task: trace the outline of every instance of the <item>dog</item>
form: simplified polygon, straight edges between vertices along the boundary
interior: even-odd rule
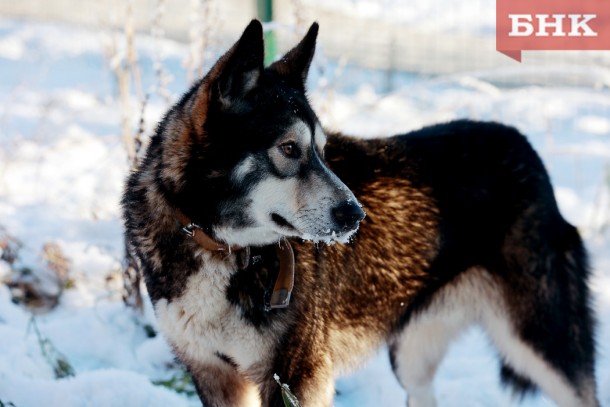
[[[561,217],[544,164],[523,135],[513,128],[494,123],[459,120],[392,137],[366,140],[325,131],[307,100],[305,83],[316,45],[318,26],[315,22],[301,41],[282,58],[265,68],[262,24],[254,19],[241,37],[162,119],[137,169],[128,178],[122,202],[127,242],[140,260],[160,329],[193,378],[197,392],[206,407],[255,406],[283,406],[282,390],[273,377],[288,385],[302,406],[331,406],[335,395],[334,376],[357,367],[380,347],[387,344],[394,373],[407,392],[408,407],[435,406],[432,378],[452,339],[475,323],[484,329],[501,356],[501,381],[520,394],[539,388],[560,406],[598,406],[594,373],[594,319],[590,305],[587,254],[577,230]]]

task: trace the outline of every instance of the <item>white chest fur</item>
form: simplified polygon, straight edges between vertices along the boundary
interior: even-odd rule
[[[229,284],[231,270],[224,264],[206,258],[206,267],[188,278],[183,294],[169,302],[165,299],[158,300],[155,307],[160,329],[172,345],[183,355],[189,359],[203,364],[220,362],[217,355],[219,353],[229,356],[243,372],[267,359],[273,343],[273,339],[265,335],[241,315],[240,309],[229,302],[226,296],[226,290]]]

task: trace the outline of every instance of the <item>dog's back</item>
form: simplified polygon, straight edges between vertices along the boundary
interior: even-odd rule
[[[513,128],[497,124],[463,120],[429,127],[412,133],[385,139],[357,140],[339,135],[330,136],[325,155],[331,169],[349,186],[368,212],[352,245],[321,248],[317,260],[324,262],[323,280],[329,289],[326,295],[335,299],[330,316],[336,322],[338,335],[353,338],[330,341],[350,346],[361,341],[363,331],[383,333],[391,345],[393,364],[398,377],[409,392],[413,405],[426,405],[432,398],[430,381],[451,339],[473,323],[482,324],[503,357],[501,379],[519,393],[541,388],[561,405],[595,405],[593,321],[589,301],[587,257],[578,232],[560,215],[547,173],[540,159],[523,136]],[[355,292],[354,281],[361,282]]]

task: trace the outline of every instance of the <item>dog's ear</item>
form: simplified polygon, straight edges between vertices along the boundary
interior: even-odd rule
[[[263,29],[259,20],[252,20],[243,33],[241,37],[234,45],[217,63],[210,72],[212,99],[219,102],[222,108],[226,108],[244,96],[256,86],[264,68],[264,52]]]
[[[274,70],[288,80],[291,85],[299,89],[304,90],[309,69],[315,52],[316,42],[319,26],[315,21],[309,29],[307,33],[298,45],[297,45],[277,61],[270,65],[269,69]]]

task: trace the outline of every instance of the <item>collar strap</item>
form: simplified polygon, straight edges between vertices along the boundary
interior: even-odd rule
[[[289,304],[294,285],[295,263],[293,250],[290,244],[286,238],[281,238],[276,249],[279,261],[279,272],[268,304],[267,305],[269,309],[286,308]],[[182,231],[188,236],[194,239],[203,249],[214,252],[235,252],[237,256],[237,262],[239,269],[245,269],[248,267],[250,258],[250,251],[249,247],[230,246],[216,241],[209,236],[200,226],[191,222],[181,211],[176,210],[177,217],[182,226]]]
[[[276,249],[279,260],[280,268],[269,303],[269,307],[272,309],[279,308],[284,308],[288,306],[290,301],[292,291],[294,286],[295,264],[294,253],[292,247],[286,238],[282,238],[278,243],[278,245]]]
[[[229,252],[241,250],[242,248],[236,246],[232,247],[228,245],[218,242],[213,239],[198,225],[190,221],[181,211],[177,210],[177,216],[182,226],[182,231],[187,235],[192,238],[203,248],[208,251]]]

